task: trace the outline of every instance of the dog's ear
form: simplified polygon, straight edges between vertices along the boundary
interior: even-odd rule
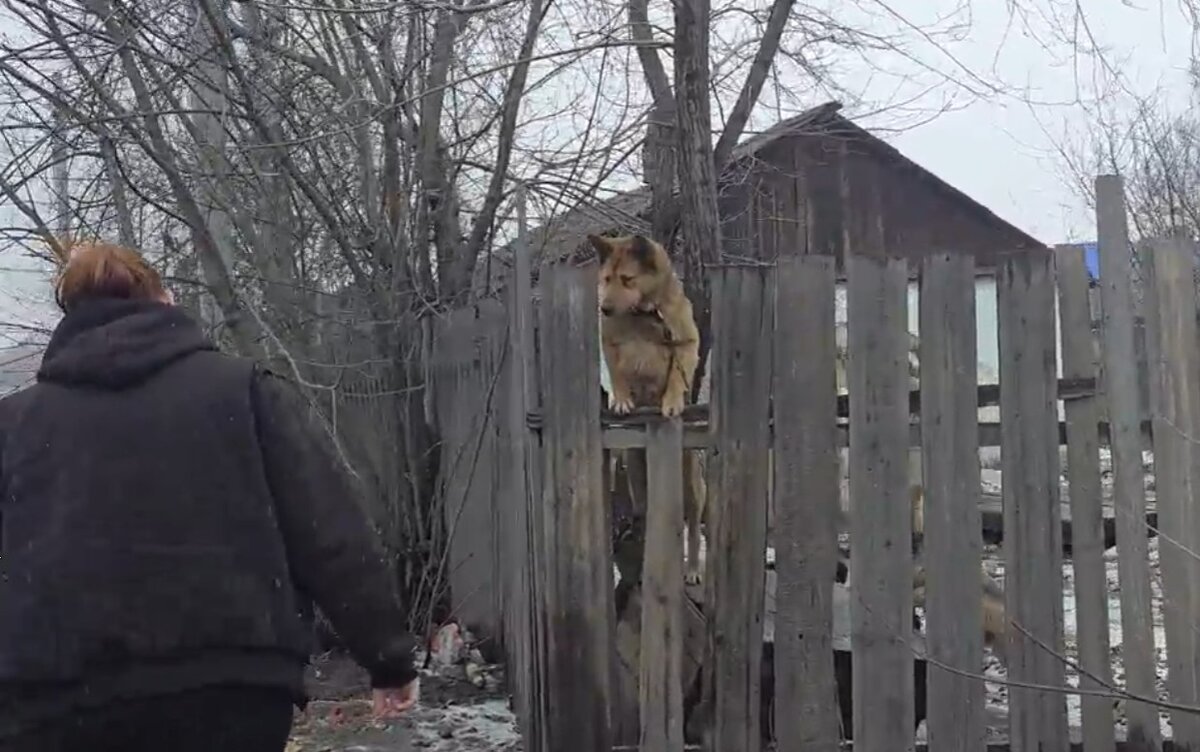
[[[602,264],[606,262],[611,255],[613,250],[613,246],[610,239],[594,234],[587,234],[587,241],[593,246],[597,253],[598,259]]]
[[[655,266],[655,257],[653,243],[645,237],[641,235],[635,235],[631,238],[630,245],[630,253],[646,270],[654,270]]]

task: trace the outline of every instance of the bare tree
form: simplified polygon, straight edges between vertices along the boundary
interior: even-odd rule
[[[432,317],[469,296],[474,267],[486,254],[508,198],[511,160],[535,46],[546,10],[544,1],[380,6],[363,12],[342,1],[297,9],[269,3],[196,0],[186,3],[115,0],[5,0],[3,8],[22,25],[22,39],[8,39],[0,50],[0,89],[12,105],[1,132],[12,158],[0,177],[0,194],[23,214],[33,234],[49,239],[68,227],[76,235],[114,235],[154,257],[183,298],[199,304],[217,335],[241,352],[270,360],[305,384],[371,498],[382,502],[376,514],[395,550],[410,598],[428,608],[440,601],[442,585],[434,575],[443,547],[434,434],[426,418],[423,354],[428,351]],[[490,66],[463,57],[461,50],[486,44]],[[464,78],[480,85],[473,92],[455,83]]]
[[[885,68],[921,57],[911,48],[957,32],[955,22],[916,31],[903,18],[881,13],[883,28],[858,28],[818,2],[674,0],[672,7],[639,0],[465,0],[364,3],[340,0],[293,3],[240,0],[0,0],[13,31],[0,42],[0,144],[9,157],[0,174],[0,199],[20,216],[20,225],[2,232],[12,246],[33,251],[67,225],[74,235],[116,237],[154,258],[182,301],[204,311],[215,336],[241,352],[268,360],[304,384],[368,493],[395,551],[409,596],[426,607],[440,600],[439,562],[446,544],[438,510],[441,480],[456,469],[437,467],[436,436],[427,415],[426,361],[437,316],[481,293],[475,282],[492,259],[491,249],[511,236],[512,192],[517,181],[525,185],[544,219],[600,192],[646,182],[652,191],[655,234],[675,245],[704,330],[708,317],[702,265],[721,261],[718,183],[735,144],[767,114],[760,99],[780,113],[845,90],[836,72],[839,59]]]

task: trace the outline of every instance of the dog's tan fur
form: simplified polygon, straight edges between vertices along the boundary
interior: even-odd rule
[[[601,344],[611,383],[610,407],[616,414],[626,414],[636,408],[658,408],[665,417],[679,416],[689,400],[699,357],[699,335],[691,304],[664,248],[656,242],[641,236],[607,237],[591,235],[587,238],[596,251],[600,265],[598,273],[598,298],[601,315]],[[700,526],[703,518],[706,492],[697,456],[688,450],[683,457],[685,522],[687,527],[687,581],[692,584],[700,581]],[[645,452],[629,451],[624,454],[636,500],[645,508]]]
[[[680,414],[689,396],[699,357],[699,332],[696,326],[691,305],[665,251],[659,244],[640,236],[609,238],[592,235],[588,239],[596,249],[601,263],[598,282],[602,343],[612,385],[611,408],[620,415],[638,407],[659,406],[663,414],[671,418]]]
[[[1003,589],[983,570],[981,563],[981,604],[984,641],[1000,659],[1004,661],[1004,651],[1007,621],[1005,611],[1005,598]],[[910,498],[912,506],[914,536],[924,538],[924,508],[923,487],[919,484],[914,484],[910,489]],[[923,607],[925,600],[926,576],[924,566],[918,565],[914,571],[914,603]]]

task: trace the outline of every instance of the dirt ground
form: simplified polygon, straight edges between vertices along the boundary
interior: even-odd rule
[[[366,674],[344,655],[331,652],[314,660],[307,677],[311,702],[304,712],[297,712],[287,752],[402,752],[463,750],[473,752],[520,752],[520,741],[502,689],[503,679],[496,668],[486,676],[485,686],[480,688],[467,681],[459,666],[436,671],[422,672],[420,705],[398,720],[384,724],[371,719],[369,686]]]

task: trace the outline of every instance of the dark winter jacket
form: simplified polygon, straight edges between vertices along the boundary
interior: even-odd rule
[[[324,430],[308,421],[309,406],[288,382],[245,359],[220,354],[182,309],[157,303],[102,300],[84,303],[64,317],[49,343],[35,385],[0,401],[0,733],[76,705],[224,683],[261,684],[302,693],[302,671],[312,646],[312,627],[302,615],[309,597],[318,604],[377,686],[402,686],[414,677],[411,646],[385,557]]]

